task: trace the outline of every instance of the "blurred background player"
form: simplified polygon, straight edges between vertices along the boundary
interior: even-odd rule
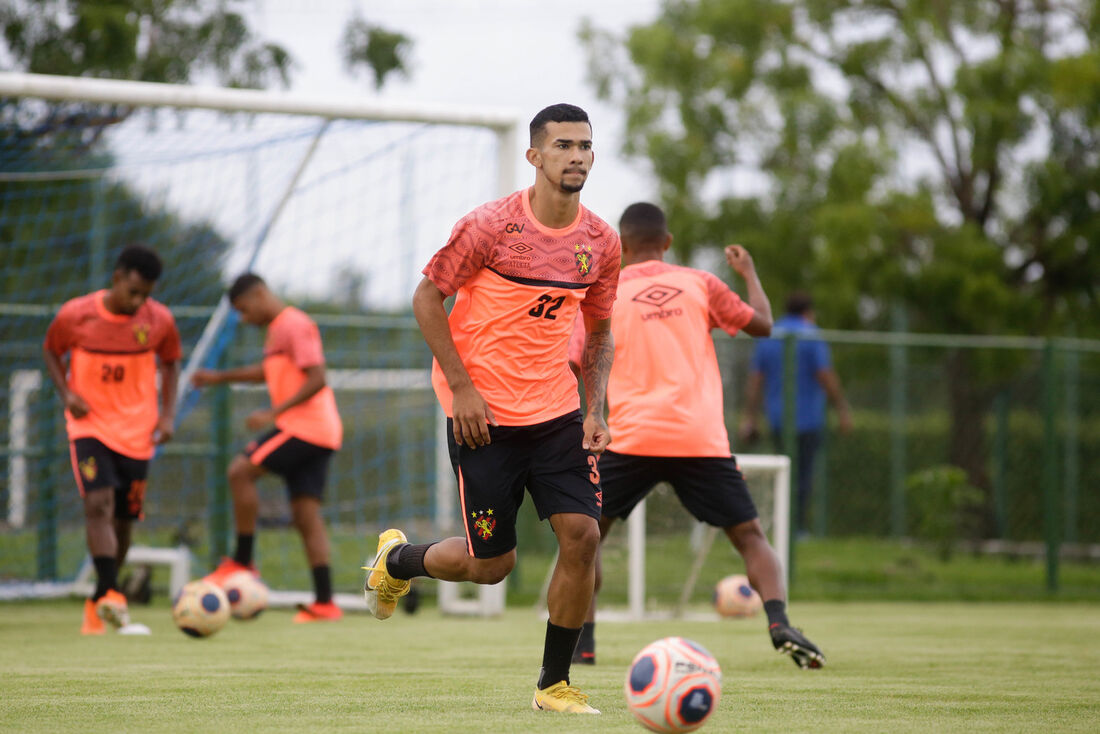
[[[818,331],[809,294],[795,292],[788,297],[785,315],[775,325],[776,333],[795,333],[800,335],[795,347],[796,373],[795,405],[797,444],[796,534],[804,538],[808,531],[806,521],[811,498],[815,459],[822,443],[826,421],[825,408],[826,396],[837,412],[840,432],[849,433],[852,425],[849,408],[836,373],[832,366],[830,349],[826,342],[811,337]],[[745,409],[738,432],[740,440],[747,444],[759,438],[758,417],[762,395],[777,454],[785,453],[783,425],[784,410],[784,342],[773,338],[757,342],[746,387]]]
[[[560,103],[541,110],[531,122],[527,159],[536,170],[534,186],[477,208],[456,225],[447,244],[429,261],[413,299],[414,313],[434,357],[433,385],[450,422],[449,448],[458,483],[465,536],[412,546],[398,529],[383,532],[364,587],[368,606],[378,619],[387,619],[415,576],[495,585],[506,577],[516,563],[516,515],[527,488],[541,520],[548,518],[559,542],[559,555],[548,593],[549,612],[542,667],[531,706],[536,710],[599,714],[569,679],[570,663],[593,590],[600,508],[597,458],[610,440],[601,410],[613,351],[608,327],[620,259],[619,238],[612,228],[581,205],[578,197],[593,163],[592,128],[583,109]],[[579,366],[589,400],[584,420],[577,407],[577,382],[568,365],[568,346],[578,308],[589,332]],[[456,294],[449,320],[442,301]]]
[[[87,635],[105,634],[104,620],[119,629],[129,624],[127,601],[117,586],[118,572],[130,547],[132,522],[141,518],[149,463],[157,446],[173,436],[174,409],[181,352],[180,337],[170,310],[149,297],[162,270],[161,261],[153,250],[137,245],[124,248],[115,263],[110,287],[65,302],[47,329],[43,352],[47,370],[65,406],[66,425],[74,474],[83,500],[87,543],[98,579],[92,597],[85,601],[81,633]],[[158,410],[157,371],[162,385]]]
[[[300,534],[312,575],[316,598],[314,603],[300,606],[294,623],[340,620],[343,611],[333,602],[329,541],[320,508],[331,456],[341,446],[343,431],[333,391],[326,384],[324,353],[318,327],[303,311],[283,303],[257,274],[247,273],[238,277],[228,290],[228,298],[243,322],[267,329],[262,363],[223,370],[197,370],[192,381],[198,387],[225,382],[266,382],[272,408],[251,412],[245,423],[253,432],[274,425],[247,445],[243,453],[234,458],[228,469],[237,535],[234,557],[224,559],[205,580],[221,585],[233,572],[253,569],[253,546],[259,511],[258,478],[269,471],[283,477],[288,491],[293,523]]]
[[[785,607],[786,594],[780,562],[765,535],[746,484],[731,453],[724,419],[721,377],[710,330],[717,327],[734,336],[740,329],[753,336],[768,336],[772,325],[771,308],[748,252],[738,244],[725,247],[726,261],[747,282],[748,305],[723,282],[708,272],[662,262],[672,240],[663,211],[651,203],[629,205],[620,219],[623,259],[618,296],[611,322],[616,354],[608,385],[609,425],[616,443],[599,461],[604,509],[599,524],[603,542],[616,519],[624,519],[658,482],[669,481],[686,509],[699,521],[722,528],[744,560],[748,579],[764,601],[773,645],[803,668],[819,668],[826,662],[819,649],[789,625]],[[596,599],[595,593],[573,662],[595,663],[594,631]],[[576,361],[580,340],[575,336],[571,349],[571,360]],[[596,591],[602,583],[602,571],[597,561]]]

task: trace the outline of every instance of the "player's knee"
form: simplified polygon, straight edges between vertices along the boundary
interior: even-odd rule
[[[232,483],[248,480],[252,474],[252,465],[248,459],[242,456],[237,456],[231,462],[228,468],[227,474],[229,479]]]
[[[84,513],[86,519],[100,521],[105,520],[109,520],[113,517],[114,511],[113,503],[114,498],[113,491],[109,489],[100,489],[87,492],[84,499]]]
[[[513,552],[498,557],[487,559],[476,559],[471,575],[471,580],[479,584],[492,585],[503,581],[514,568],[517,556]]]
[[[572,562],[584,565],[591,565],[595,564],[601,538],[599,528],[596,522],[572,525],[568,530],[559,535],[560,556]]]
[[[732,542],[739,551],[743,551],[761,543],[767,544],[768,541],[759,519],[753,519],[753,520],[741,523],[729,529],[727,532]]]

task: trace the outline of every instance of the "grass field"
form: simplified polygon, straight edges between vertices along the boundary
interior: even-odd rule
[[[771,650],[762,621],[603,623],[598,626],[598,666],[575,668],[573,678],[604,713],[598,718],[540,714],[528,708],[542,648],[543,621],[528,609],[512,609],[500,620],[446,619],[432,609],[382,622],[354,614],[338,624],[295,626],[288,611],[272,610],[254,622],[233,623],[213,638],[195,641],[174,630],[165,604],[134,608],[134,618],[152,627],[153,637],[82,638],[78,633],[80,606],[76,601],[11,603],[0,606],[0,731],[254,732],[639,732],[621,696],[624,671],[634,652],[652,639],[676,633],[699,641],[718,658],[724,670],[723,699],[703,731],[838,732],[1095,732],[1100,711],[1100,605],[1089,603],[799,603],[791,618],[824,647],[830,662],[824,671],[801,671]]]

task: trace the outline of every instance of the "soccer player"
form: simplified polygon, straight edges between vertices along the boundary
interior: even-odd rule
[[[541,110],[530,123],[530,145],[525,157],[535,169],[535,185],[479,207],[457,222],[446,245],[429,261],[413,299],[414,313],[434,357],[433,385],[449,420],[449,446],[457,480],[465,534],[431,543],[410,545],[396,528],[383,532],[365,583],[367,604],[378,619],[387,619],[415,576],[495,585],[509,574],[516,562],[516,515],[526,488],[541,519],[548,519],[559,541],[559,556],[550,587],[542,668],[532,702],[534,710],[597,714],[583,693],[570,683],[569,666],[593,590],[601,499],[597,458],[611,440],[601,411],[613,350],[608,326],[620,258],[619,238],[612,228],[581,205],[578,197],[593,163],[592,130],[586,112],[572,105],[558,104]],[[577,382],[567,363],[567,350],[578,307],[589,333],[579,367],[589,400],[583,419],[577,405]],[[443,301],[453,294],[456,298],[448,320]]]
[[[197,370],[191,381],[198,387],[226,382],[266,382],[272,407],[249,414],[245,424],[253,432],[269,427],[232,460],[228,470],[237,536],[234,557],[224,559],[205,579],[221,586],[234,571],[254,570],[253,547],[260,504],[255,480],[269,471],[283,477],[289,494],[293,522],[302,539],[307,560],[311,568],[316,598],[312,604],[299,606],[294,623],[340,620],[343,611],[332,601],[329,540],[320,509],[331,456],[341,446],[343,430],[332,389],[326,385],[325,365],[320,334],[316,325],[303,311],[283,303],[257,274],[247,273],[238,277],[228,290],[228,298],[243,322],[267,329],[262,363],[223,370]]]
[[[71,459],[77,486],[83,499],[87,545],[98,577],[92,597],[85,601],[81,634],[105,635],[106,623],[119,630],[130,623],[127,603],[116,582],[130,545],[133,519],[141,519],[149,462],[157,445],[170,439],[174,431],[174,408],[181,353],[180,337],[170,310],[149,297],[163,269],[158,255],[144,246],[132,245],[122,250],[115,264],[109,288],[66,301],[48,327],[42,352],[50,376],[64,404]],[[158,369],[161,381],[159,411],[157,383]]]
[[[619,296],[611,321],[616,355],[608,384],[609,424],[616,446],[600,459],[604,506],[599,525],[603,542],[616,519],[624,519],[659,481],[669,481],[683,504],[697,520],[722,528],[744,560],[750,583],[763,597],[772,643],[781,653],[790,654],[800,668],[820,668],[826,661],[820,650],[789,624],[785,609],[785,590],[780,562],[765,535],[750,494],[730,450],[724,419],[721,377],[710,332],[715,327],[734,335],[741,330],[753,336],[768,336],[772,325],[771,308],[748,252],[738,244],[725,247],[726,262],[747,282],[748,305],[714,274],[662,262],[672,240],[663,211],[653,204],[635,203],[625,210],[620,221],[624,267],[619,276]],[[595,663],[594,631],[596,599],[594,595],[573,662]],[[576,360],[579,340],[575,336],[570,355]],[[603,578],[597,561],[597,593]]]

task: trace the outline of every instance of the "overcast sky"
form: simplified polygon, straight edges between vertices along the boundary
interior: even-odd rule
[[[599,102],[587,78],[586,55],[576,35],[583,18],[589,17],[598,27],[619,32],[630,26],[651,21],[657,14],[658,0],[555,0],[335,0],[317,3],[310,0],[259,0],[255,22],[256,32],[289,48],[298,64],[291,89],[311,94],[376,95],[370,77],[350,78],[340,59],[340,38],[346,21],[355,13],[373,23],[404,33],[414,39],[409,80],[393,76],[380,94],[386,99],[437,104],[482,105],[513,110],[521,120],[529,120],[542,106],[567,101],[585,108],[593,121],[596,162],[581,199],[585,205],[613,224],[627,204],[650,197],[654,191],[645,166],[625,163],[620,154],[622,118],[615,107]],[[534,174],[517,150],[517,186],[530,185]]]

